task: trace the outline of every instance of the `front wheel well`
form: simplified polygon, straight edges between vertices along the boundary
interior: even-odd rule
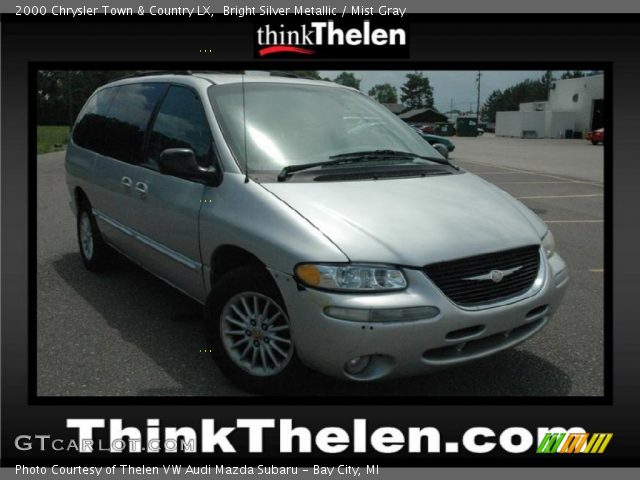
[[[84,203],[91,205],[86,194],[82,188],[77,186],[74,190],[74,198],[76,207],[78,207]]]
[[[259,260],[254,254],[240,247],[229,245],[219,246],[213,253],[211,260],[211,273],[210,277],[211,285],[213,285],[225,274],[240,267],[248,265],[254,265],[265,269],[264,263]]]

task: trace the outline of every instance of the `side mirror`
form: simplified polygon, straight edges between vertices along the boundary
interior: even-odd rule
[[[170,148],[162,151],[158,160],[161,173],[175,176],[183,178],[203,180],[207,183],[212,183],[216,181],[218,177],[216,169],[213,167],[205,168],[198,165],[193,150],[186,148]]]

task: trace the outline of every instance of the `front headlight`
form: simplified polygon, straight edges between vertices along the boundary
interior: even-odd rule
[[[310,287],[339,291],[355,291],[364,292],[401,290],[406,288],[407,282],[405,277],[401,270],[386,266],[378,265],[340,264],[335,265],[329,264],[299,264],[295,270],[296,276],[302,283]]]
[[[548,257],[552,256],[555,251],[555,241],[552,233],[549,229],[542,239],[542,245],[545,255]]]

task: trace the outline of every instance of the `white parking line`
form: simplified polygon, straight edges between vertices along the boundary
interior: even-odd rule
[[[549,195],[529,196],[515,197],[520,200],[527,199],[547,199],[570,198],[578,198],[599,197],[603,197],[603,194],[578,194],[574,195]]]
[[[502,171],[489,171],[485,172],[471,172],[477,175],[485,175],[483,174],[492,175],[504,175],[517,173],[526,174],[530,174],[535,175],[534,173],[526,172],[503,171]],[[497,167],[500,168],[504,168],[502,167]]]
[[[496,166],[489,163],[465,160],[467,163],[493,167],[495,168],[507,170],[511,172],[533,175],[537,175],[558,180],[562,180],[572,182],[570,183],[586,184],[598,186],[603,186],[603,184],[599,182],[585,181],[572,179],[555,175],[524,170],[512,167],[506,167]],[[477,174],[481,175],[482,171]]]
[[[590,272],[597,273],[603,273],[604,271],[604,269],[589,269]]]
[[[502,182],[496,181],[498,182],[491,182],[497,185],[516,184],[557,184],[574,183],[576,182],[568,181],[510,181]],[[604,187],[601,185],[594,185],[596,184],[592,185],[602,188]]]

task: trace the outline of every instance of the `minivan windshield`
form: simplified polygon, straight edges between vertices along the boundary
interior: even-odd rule
[[[288,166],[328,161],[334,156],[357,152],[382,150],[409,152],[417,156],[440,158],[438,153],[416,132],[386,108],[373,100],[358,92],[337,87],[289,83],[245,82],[209,87],[209,97],[216,116],[226,140],[242,168],[247,163],[250,172],[278,172]],[[404,161],[425,164],[431,163],[423,159],[406,157]],[[397,158],[388,160],[397,162]]]

